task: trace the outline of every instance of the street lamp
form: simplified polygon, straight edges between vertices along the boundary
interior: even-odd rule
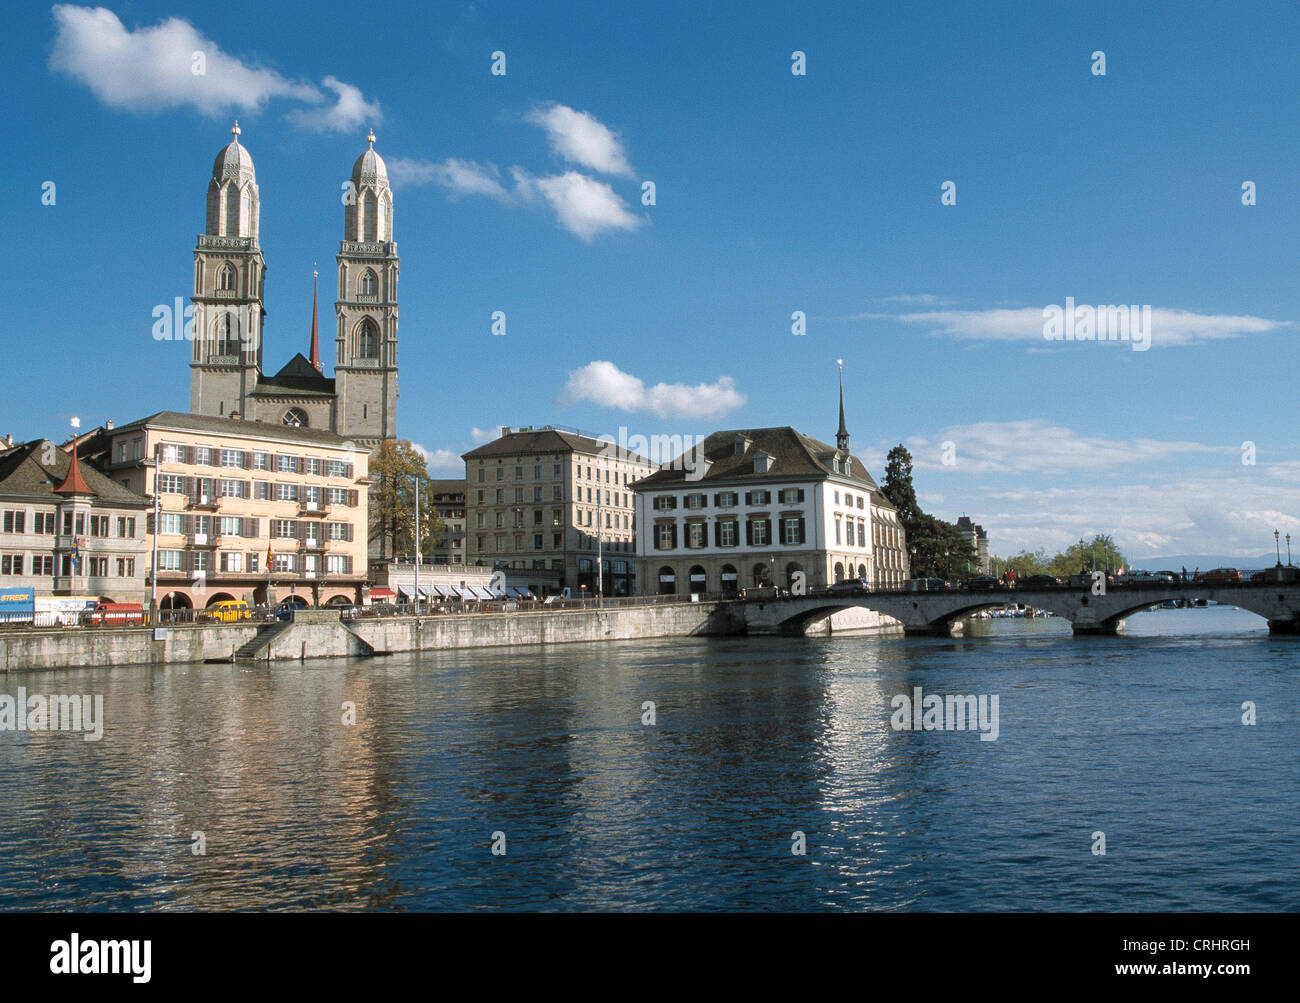
[[[150,581],[150,609],[151,623],[157,628],[159,621],[157,602],[158,544],[160,509],[159,505],[160,497],[158,480],[161,452],[161,444],[156,442],[154,457],[152,464],[154,474],[153,481],[153,500],[154,506],[153,524],[152,561]]]
[[[420,605],[419,570],[421,558],[420,537],[420,482],[418,474],[412,474],[414,485],[415,500],[414,559],[414,591],[415,611],[418,617]]]
[[[1288,545],[1288,561],[1287,563],[1288,567],[1291,566],[1292,561],[1291,552],[1291,534],[1286,534],[1286,538]]]
[[[1275,550],[1277,554],[1277,566],[1281,568],[1280,552],[1279,529],[1274,529],[1275,545]]]

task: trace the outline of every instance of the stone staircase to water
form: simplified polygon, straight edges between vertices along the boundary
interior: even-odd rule
[[[285,621],[259,626],[254,637],[235,650],[231,660],[236,663],[245,663],[269,659],[269,646],[274,639],[292,627],[292,622]]]

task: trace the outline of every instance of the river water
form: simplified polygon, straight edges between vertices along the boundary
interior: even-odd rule
[[[686,639],[448,652],[426,656],[249,666],[98,667],[0,676],[0,692],[103,694],[105,727],[99,742],[68,733],[0,731],[0,909],[63,910],[1288,910],[1300,909],[1300,642],[1269,637],[1259,617],[1225,607],[1137,614],[1124,638],[1073,638],[1059,619],[977,621],[960,640],[883,637]],[[892,697],[928,694],[998,697],[997,740],[981,740],[980,730],[895,730]],[[343,724],[345,702],[355,705],[356,724]],[[1242,724],[1250,701],[1258,723]]]

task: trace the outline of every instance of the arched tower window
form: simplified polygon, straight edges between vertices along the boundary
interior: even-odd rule
[[[234,268],[229,264],[224,264],[220,269],[218,275],[218,288],[223,291],[233,291],[236,286],[236,274]]]
[[[221,314],[216,320],[216,355],[221,356],[237,355],[241,350],[240,340],[238,334],[238,325],[232,312],[227,311]]]
[[[225,216],[224,236],[238,236],[240,232],[240,218],[239,218],[241,202],[240,193],[232,182],[224,188],[223,193]]]
[[[287,410],[282,419],[282,423],[286,426],[304,428],[309,426],[307,414],[300,408],[293,407]]]
[[[390,194],[385,192],[379,202],[379,232],[378,239],[382,241],[389,241],[393,240],[392,231],[392,202]]]
[[[357,345],[357,357],[368,359],[377,359],[379,355],[379,330],[372,320],[366,318],[358,328]]]
[[[365,296],[370,296],[377,295],[377,278],[375,272],[370,269],[366,269],[360,278],[359,287],[359,294]]]
[[[362,240],[372,242],[379,240],[377,232],[378,227],[377,200],[373,189],[368,189],[359,201],[359,208],[363,209],[364,216],[363,221],[363,231]]]

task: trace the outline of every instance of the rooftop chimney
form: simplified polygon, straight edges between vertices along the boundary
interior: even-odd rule
[[[114,423],[111,418],[105,420],[105,430],[110,431],[114,429]]]

